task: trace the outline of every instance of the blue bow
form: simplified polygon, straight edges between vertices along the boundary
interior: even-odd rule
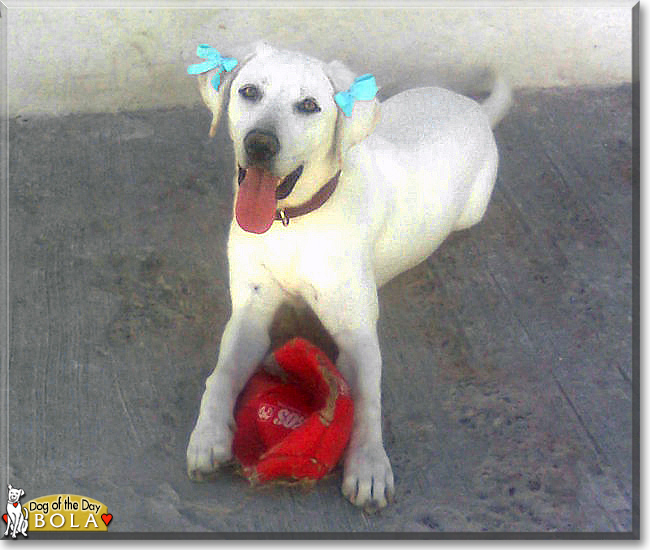
[[[197,49],[197,56],[206,59],[204,62],[188,66],[187,73],[193,75],[203,73],[216,68],[217,72],[212,79],[212,85],[217,91],[220,84],[220,73],[223,71],[230,71],[234,69],[238,62],[235,58],[225,58],[221,56],[217,50],[206,44],[200,44]]]
[[[373,100],[378,90],[374,76],[371,74],[366,74],[356,78],[348,90],[335,94],[334,99],[347,117],[351,116],[353,107],[356,100]]]

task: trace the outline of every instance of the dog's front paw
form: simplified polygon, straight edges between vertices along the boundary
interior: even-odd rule
[[[190,478],[195,481],[202,481],[213,478],[215,473],[222,465],[231,460],[232,456],[232,432],[227,428],[220,431],[211,426],[203,426],[198,422],[191,435],[187,450],[187,471]]]
[[[385,507],[392,499],[394,495],[394,480],[391,465],[383,447],[379,444],[375,446],[364,446],[348,449],[344,464],[344,475],[342,489],[344,495],[351,503],[368,511],[372,511]]]

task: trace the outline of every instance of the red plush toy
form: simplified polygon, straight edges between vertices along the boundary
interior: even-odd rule
[[[244,475],[253,482],[265,482],[273,480],[312,481],[322,478],[336,466],[349,440],[353,418],[353,404],[348,385],[332,363],[322,351],[304,339],[294,338],[273,353],[276,365],[272,369],[264,366],[253,375],[240,395],[235,408],[236,428],[233,443],[233,454],[241,463]]]

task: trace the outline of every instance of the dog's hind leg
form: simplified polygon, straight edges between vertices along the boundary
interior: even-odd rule
[[[459,230],[466,229],[480,222],[484,215],[486,210],[496,181],[498,164],[498,154],[493,137],[490,144],[490,150],[484,163],[479,170],[473,183],[471,193],[463,212],[455,225],[454,230]]]
[[[189,477],[198,481],[209,478],[226,462],[232,458],[232,441],[234,429],[233,409],[238,395],[268,350],[270,342],[268,331],[276,308],[283,296],[281,290],[272,284],[263,285],[247,284],[231,290],[233,297],[233,311],[223,334],[216,367],[206,381],[205,390],[201,402],[199,415],[187,447],[187,469]]]
[[[24,537],[27,537],[28,521],[28,513],[27,508],[23,509],[25,515],[23,517],[21,514],[22,524],[22,530],[21,532]]]

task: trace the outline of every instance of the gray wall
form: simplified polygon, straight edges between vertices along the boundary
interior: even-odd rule
[[[186,65],[199,61],[195,56],[196,44],[206,41],[225,54],[238,45],[262,38],[278,46],[301,50],[326,60],[340,58],[360,72],[374,72],[380,85],[406,81],[413,84],[444,83],[472,67],[492,67],[503,73],[515,87],[540,87],[578,85],[609,85],[631,81],[631,3],[613,3],[614,7],[525,7],[521,3],[507,8],[471,7],[363,8],[351,1],[352,8],[233,8],[205,9],[141,8],[95,9],[40,7],[34,9],[10,7],[8,11],[8,114],[97,112],[196,104],[199,100],[193,79],[186,74]]]

